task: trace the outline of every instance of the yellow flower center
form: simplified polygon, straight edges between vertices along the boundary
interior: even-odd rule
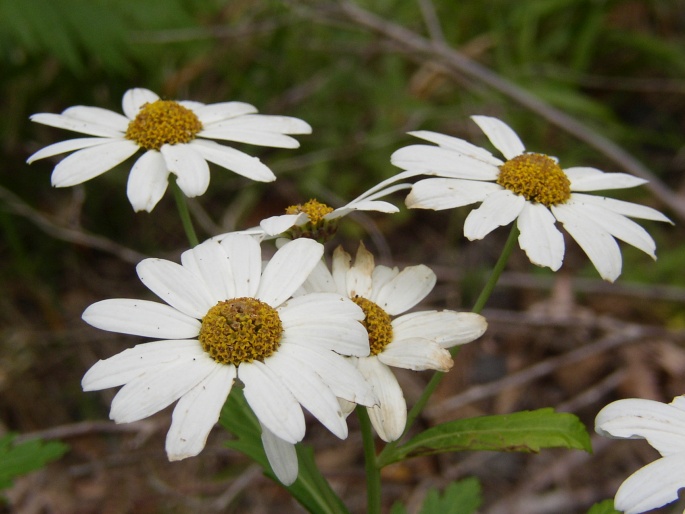
[[[333,208],[314,199],[311,199],[305,203],[290,206],[285,209],[286,214],[295,214],[304,213],[308,216],[309,221],[303,225],[292,227],[289,231],[292,239],[303,238],[313,239],[323,243],[330,240],[335,234],[337,230],[337,219],[331,220],[323,219],[328,214],[333,212]]]
[[[165,144],[173,145],[187,143],[193,140],[202,129],[202,124],[194,112],[175,101],[158,100],[151,103],[145,103],[140,110],[135,119],[129,123],[125,137],[147,150],[158,150]]]
[[[324,216],[335,210],[333,208],[314,199],[310,199],[309,201],[303,204],[292,205],[286,208],[286,214],[298,214],[304,212],[308,216],[311,223],[315,224],[322,223]]]
[[[238,365],[242,362],[263,361],[274,353],[279,347],[283,330],[280,318],[276,310],[265,303],[251,297],[243,297],[220,302],[209,310],[202,320],[199,336],[199,340],[204,350],[218,363]]]
[[[364,310],[365,318],[362,322],[367,331],[368,335],[371,355],[377,355],[381,353],[388,344],[392,342],[393,338],[393,331],[390,316],[380,307],[375,303],[365,298],[356,296],[351,300]]]
[[[542,154],[528,153],[513,158],[500,166],[500,172],[496,182],[501,186],[517,194],[525,197],[528,201],[540,203],[548,207],[566,202],[571,196],[570,181],[554,159]]]

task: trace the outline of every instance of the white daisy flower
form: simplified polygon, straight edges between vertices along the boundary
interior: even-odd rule
[[[342,355],[363,357],[369,354],[368,338],[362,325],[363,311],[352,302],[338,294],[311,294],[291,298],[323,255],[323,246],[307,239],[290,242],[278,250],[262,271],[260,243],[246,235],[233,235],[220,242],[208,241],[182,254],[181,264],[159,259],[145,259],[136,268],[142,282],[169,305],[144,300],[114,299],[94,303],[82,314],[85,322],[104,330],[161,339],[140,345],[97,363],[85,375],[81,384],[86,392],[124,385],[112,401],[110,418],[121,424],[146,418],[178,400],[166,441],[168,459],[178,460],[197,455],[202,449],[236,378],[243,382],[245,398],[264,428],[262,436],[273,470],[286,485],[297,478],[296,454],[280,450],[279,440],[294,445],[305,435],[304,407],[339,438],[347,437],[347,424],[336,397],[371,405],[377,400],[362,376]]]
[[[207,190],[210,178],[208,161],[253,180],[267,182],[275,180],[273,172],[257,158],[210,140],[214,139],[281,148],[298,148],[299,142],[287,134],[311,134],[311,127],[300,119],[282,116],[259,115],[256,108],[249,104],[235,101],[206,105],[198,102],[162,100],[153,91],[137,88],[126,91],[122,103],[124,115],[97,107],[75,106],[67,109],[60,114],[42,113],[31,116],[31,121],[94,136],[69,140],[47,146],[30,156],[28,162],[78,150],[58,163],[52,174],[52,186],[67,187],[85,182],[117,166],[142,148],[145,152],[133,165],[128,180],[127,195],[135,211],[151,211],[163,196],[167,188],[169,172],[176,175],[178,185],[187,197],[197,197]]]
[[[334,252],[331,273],[324,263],[319,263],[302,287],[306,291],[336,292],[351,299],[361,307],[365,314],[364,325],[367,329],[371,353],[368,357],[357,356],[350,359],[372,386],[379,400],[378,404],[367,408],[372,423],[380,438],[387,442],[400,438],[406,424],[407,408],[403,393],[390,367],[420,370],[449,371],[454,363],[447,348],[473,341],[483,334],[487,326],[485,318],[477,314],[448,311],[425,311],[403,314],[418,304],[435,287],[436,275],[425,265],[411,266],[402,270],[374,264],[374,256],[360,243],[354,264],[351,264],[351,256],[339,247]],[[355,405],[343,402],[346,412],[350,412]]]
[[[623,173],[606,173],[591,167],[561,168],[555,159],[543,154],[527,153],[517,134],[506,124],[495,118],[484,116],[472,116],[475,122],[507,160],[503,162],[487,151],[460,139],[429,131],[417,131],[410,134],[438,145],[412,145],[396,151],[390,160],[401,168],[439,177],[420,180],[413,187],[406,200],[407,207],[441,210],[483,202],[466,217],[463,234],[470,240],[481,239],[496,228],[516,221],[520,231],[519,244],[533,263],[557,271],[562,263],[565,249],[563,235],[554,225],[558,220],[584,251],[604,280],[613,281],[621,274],[622,257],[616,238],[640,249],[655,259],[655,243],[646,231],[628,217],[670,222],[663,214],[649,207],[605,197],[585,194],[591,191],[628,188],[644,184],[645,180]]]
[[[311,199],[305,203],[289,206],[284,214],[271,217],[261,221],[259,226],[240,232],[256,236],[261,239],[270,239],[286,234],[292,239],[304,237],[323,242],[330,240],[336,233],[339,219],[354,211],[374,211],[388,213],[397,213],[399,209],[388,202],[378,199],[400,190],[409,189],[412,185],[407,183],[392,184],[397,181],[416,175],[413,171],[412,173],[400,173],[376,185],[344,206],[335,209],[315,199]],[[214,237],[219,240],[228,234],[224,234]]]
[[[679,489],[685,487],[685,396],[678,396],[669,404],[643,399],[626,399],[613,402],[602,409],[598,414],[595,421],[595,429],[600,435],[613,438],[646,439],[663,457],[635,472],[622,483],[615,496],[615,508],[629,514],[636,514],[646,512],[677,500]]]

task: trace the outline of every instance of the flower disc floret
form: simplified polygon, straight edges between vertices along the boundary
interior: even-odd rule
[[[314,199],[311,199],[303,204],[293,205],[286,208],[286,214],[294,214],[305,213],[313,224],[318,224],[323,220],[324,216],[332,212],[335,210],[331,207]]]
[[[285,211],[287,215],[294,215],[302,213],[306,214],[309,221],[303,225],[297,225],[290,228],[290,236],[292,239],[305,238],[313,239],[323,243],[328,241],[336,234],[338,222],[336,218],[329,220],[324,217],[333,212],[333,208],[314,199],[310,199],[307,203],[294,205],[287,207]]]
[[[193,140],[203,127],[202,123],[194,112],[175,101],[157,100],[153,102],[144,104],[135,118],[131,121],[125,134],[125,138],[130,140],[147,150],[159,150],[163,145],[168,144],[172,145],[188,143]]]
[[[539,203],[548,207],[565,203],[571,197],[570,181],[556,161],[544,154],[526,153],[510,159],[500,166],[500,171],[496,183],[518,195],[524,196],[528,201]]]
[[[356,303],[363,311],[366,317],[362,322],[368,333],[370,349],[370,355],[374,356],[382,353],[386,346],[393,341],[393,331],[390,315],[374,302],[359,296],[352,298],[352,302]]]
[[[263,361],[276,352],[280,344],[283,328],[280,318],[276,310],[267,304],[256,299],[247,297],[243,297],[220,302],[209,310],[203,319],[198,338],[204,350],[218,363],[238,365],[244,362]]]

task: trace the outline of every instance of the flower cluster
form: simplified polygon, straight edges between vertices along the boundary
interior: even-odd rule
[[[364,407],[380,439],[394,442],[406,431],[407,407],[402,389],[391,368],[448,372],[453,363],[449,348],[476,340],[488,327],[482,315],[446,310],[415,310],[437,283],[434,271],[423,265],[395,268],[379,265],[361,242],[354,258],[338,246],[328,268],[323,245],[335,235],[339,219],[355,211],[397,212],[399,208],[381,198],[411,188],[405,203],[410,208],[444,210],[480,203],[466,218],[463,234],[470,240],[481,239],[501,226],[516,223],[519,244],[532,263],[557,271],[562,265],[566,246],[557,221],[580,246],[604,280],[613,281],[621,274],[622,260],[617,238],[655,258],[655,242],[632,218],[669,222],[668,218],[650,207],[585,193],[639,186],[644,180],[622,173],[606,173],[591,167],[562,167],[554,157],[527,151],[516,133],[500,119],[477,115],[473,119],[505,159],[461,139],[425,130],[410,134],[431,143],[406,146],[394,152],[390,161],[403,170],[338,209],[313,200],[289,207],[285,214],[264,219],[257,227],[214,237],[181,254],[181,264],[161,259],[144,259],[137,267],[138,278],[165,303],[130,299],[103,300],[86,308],[82,319],[96,328],[154,339],[94,364],[82,379],[83,390],[90,391],[122,386],[111,403],[110,417],[117,423],[136,422],[175,403],[165,448],[170,461],[199,455],[233,387],[239,387],[260,425],[263,448],[275,475],[285,484],[293,484],[299,473],[294,445],[305,437],[305,409],[340,439],[348,436],[346,417],[357,406]],[[198,102],[164,100],[147,89],[131,89],[123,95],[123,115],[95,107],[75,106],[59,114],[35,114],[32,121],[92,136],[53,144],[31,155],[29,162],[74,151],[55,166],[51,181],[57,188],[83,183],[115,167],[142,149],[128,176],[127,196],[135,211],[152,211],[165,193],[170,179],[188,197],[200,196],[209,188],[209,162],[256,181],[271,182],[277,177],[259,159],[213,140],[295,149],[299,144],[291,135],[310,133],[310,125],[294,117],[261,115],[249,103],[231,102],[205,105]],[[596,430],[604,436],[647,439],[664,457],[627,479],[616,495],[616,508],[636,514],[676,499],[685,463],[685,400],[681,396],[668,405],[646,400],[622,400],[608,406],[597,415]],[[277,238],[277,251],[264,260],[262,243]]]

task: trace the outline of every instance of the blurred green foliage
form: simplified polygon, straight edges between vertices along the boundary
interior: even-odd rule
[[[237,99],[255,104],[262,113],[298,116],[315,128],[298,150],[245,149],[260,157],[280,175],[275,185],[254,184],[221,170],[213,170],[210,191],[198,200],[215,223],[200,229],[202,238],[218,229],[245,228],[289,205],[315,196],[336,206],[397,171],[389,162],[390,153],[411,140],[403,133],[415,129],[437,130],[485,144],[485,140],[467,116],[484,112],[502,117],[519,132],[528,148],[558,156],[564,165],[592,164],[609,171],[620,171],[605,158],[515,103],[471,79],[447,77],[429,62],[418,65],[354,23],[331,15],[330,4],[322,1],[267,2],[184,0],[31,0],[27,2],[0,0],[1,136],[4,157],[0,182],[38,210],[145,252],[167,251],[185,244],[169,196],[150,215],[133,213],[125,197],[125,183],[132,160],[79,188],[50,191],[49,174],[57,159],[42,160],[29,167],[23,162],[34,150],[72,135],[28,122],[28,115],[37,112],[59,112],[73,104],[94,105],[119,111],[122,92],[132,87],[147,87],[169,98],[187,98],[209,103]],[[685,121],[685,1],[601,0],[432,1],[447,43],[620,143],[649,166],[672,188],[681,188],[683,125]],[[55,243],[26,221],[7,213],[0,215],[0,255],[14,273],[36,273],[48,280],[63,263],[55,262]],[[447,239],[463,245],[459,226],[448,213],[403,213],[377,222],[388,237],[417,230],[414,220],[435,225],[438,232],[457,230]],[[419,2],[388,0],[357,3],[386,19],[427,35]],[[661,256],[684,251],[670,231],[659,250]],[[658,206],[643,189],[617,193],[621,197]],[[654,265],[642,256],[634,268],[636,277]],[[659,278],[671,274],[674,265],[665,257],[658,271]],[[411,249],[411,259],[422,258],[421,249],[406,244],[406,237],[397,247]],[[360,237],[364,230],[348,228],[347,236]]]

